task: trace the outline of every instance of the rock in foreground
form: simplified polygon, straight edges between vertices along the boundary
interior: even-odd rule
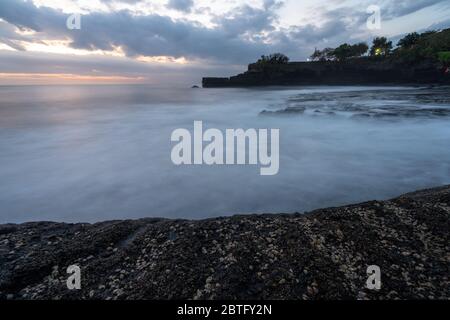
[[[115,221],[92,224],[70,224],[43,222],[0,226],[0,299],[410,299],[450,299],[450,186],[412,193],[389,201],[375,201],[337,208],[322,209],[306,214],[247,215],[198,221],[153,219]],[[379,291],[366,289],[368,265],[378,265],[381,269],[382,287]],[[76,264],[81,268],[81,290],[67,290],[67,266]]]

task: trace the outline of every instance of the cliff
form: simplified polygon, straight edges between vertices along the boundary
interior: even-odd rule
[[[249,64],[247,72],[228,78],[203,78],[203,87],[207,88],[220,87],[243,87],[277,85],[375,85],[398,84],[450,84],[450,73],[446,72],[447,68],[438,63],[424,62],[417,64],[396,63],[389,60],[384,60],[369,58],[357,58],[342,62],[333,61],[313,62],[297,62],[268,66],[261,68],[256,64]]]
[[[355,205],[318,210],[305,214],[246,215],[197,221],[156,219],[114,221],[91,224],[72,224],[45,222],[0,225],[0,299],[407,299],[450,299],[450,185],[439,188],[412,193],[387,201],[372,201]],[[74,264],[81,268],[81,290],[67,290],[67,266]],[[381,290],[366,289],[368,265],[378,265],[381,270]]]

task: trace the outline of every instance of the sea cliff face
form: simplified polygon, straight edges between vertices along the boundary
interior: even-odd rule
[[[450,84],[450,73],[446,72],[447,69],[438,63],[426,62],[414,65],[410,64],[393,63],[388,61],[368,59],[354,59],[344,62],[329,61],[321,62],[294,62],[261,68],[256,64],[249,64],[247,72],[228,78],[203,78],[203,87],[207,88],[218,87],[243,87],[277,85],[358,85],[401,84]]]
[[[388,201],[373,201],[344,207],[324,209],[305,214],[246,215],[197,221],[156,219],[114,221],[91,224],[72,224],[45,222],[0,225],[0,299],[408,299],[450,299],[450,186],[403,195]],[[367,269],[371,265],[379,266],[381,273],[381,290],[371,290],[366,287]],[[69,275],[66,271],[71,264],[81,268],[81,290],[69,290],[66,285]]]

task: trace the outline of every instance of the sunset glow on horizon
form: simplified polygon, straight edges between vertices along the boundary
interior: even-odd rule
[[[140,77],[129,77],[117,75],[106,76],[102,75],[97,76],[93,75],[67,74],[37,73],[0,73],[0,84],[66,84],[120,84],[131,83],[129,84],[138,83],[151,83],[148,78]]]

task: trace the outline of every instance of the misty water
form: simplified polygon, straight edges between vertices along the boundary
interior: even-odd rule
[[[235,214],[297,212],[376,199],[386,199],[411,191],[450,183],[450,88],[338,87],[311,87],[244,89],[220,89],[154,88],[143,85],[127,86],[0,86],[0,223],[46,220],[74,222],[84,222],[143,217],[190,218],[196,219]],[[205,128],[280,128],[280,169],[276,176],[260,176],[258,166],[175,166],[169,157],[174,144],[170,140],[171,132],[178,128],[193,129],[193,120],[202,120]]]

